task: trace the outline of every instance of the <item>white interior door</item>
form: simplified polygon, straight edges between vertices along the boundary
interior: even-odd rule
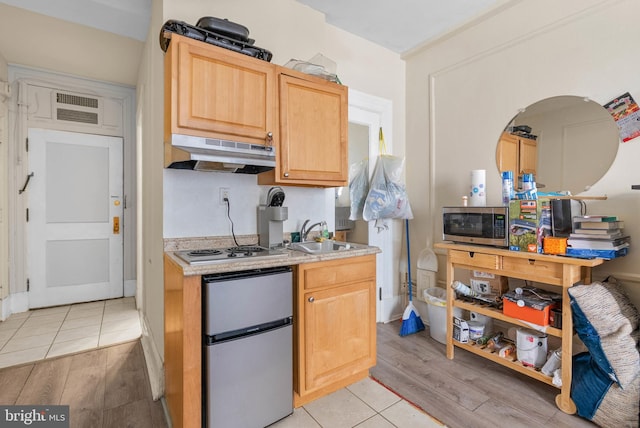
[[[39,129],[29,129],[29,168],[33,174],[28,185],[27,256],[27,273],[29,280],[29,307],[34,308],[119,297],[123,297],[123,240],[122,236],[123,154],[123,138]]]

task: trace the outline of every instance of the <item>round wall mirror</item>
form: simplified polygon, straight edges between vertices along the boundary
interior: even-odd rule
[[[574,96],[559,96],[546,99],[532,104],[514,117],[501,134],[496,151],[496,160],[499,172],[510,170],[514,172],[514,182],[517,183],[517,177],[524,173],[533,173],[540,190],[546,192],[569,191],[573,196],[586,191],[608,171],[615,158],[620,141],[618,128],[610,113],[601,105],[586,98]]]

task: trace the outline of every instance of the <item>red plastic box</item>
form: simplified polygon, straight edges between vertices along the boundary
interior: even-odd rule
[[[522,294],[517,294],[513,291],[508,292],[503,295],[503,314],[527,322],[542,326],[546,326],[550,324],[550,312],[558,306],[560,302],[561,296],[554,293],[549,293],[542,290],[534,289],[524,289]]]
[[[520,307],[515,303],[503,298],[503,314],[515,318],[538,325],[545,326],[550,325],[549,317],[551,308],[556,306],[556,304],[552,304],[540,310],[525,306]]]

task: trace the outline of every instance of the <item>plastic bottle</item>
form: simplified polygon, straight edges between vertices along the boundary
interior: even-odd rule
[[[322,224],[322,230],[321,234],[323,238],[328,239],[329,239],[329,233],[327,223],[323,221]]]
[[[457,280],[452,283],[452,288],[458,292],[466,296],[473,297],[480,295],[474,291],[467,285]]]
[[[523,179],[522,188],[524,191],[528,190],[532,190],[535,186],[533,174],[523,174]]]
[[[513,175],[513,171],[504,171],[502,174],[502,204],[508,206],[510,202],[510,200],[514,198],[514,188]]]

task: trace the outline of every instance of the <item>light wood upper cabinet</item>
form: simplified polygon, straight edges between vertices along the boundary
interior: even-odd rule
[[[267,62],[178,35],[172,33],[170,45],[165,55],[165,145],[172,134],[185,134],[211,138],[245,142],[256,144],[272,144],[277,138],[277,100],[276,66]],[[189,157],[168,145],[169,159],[164,158],[167,165],[176,160],[185,160]]]
[[[529,173],[536,174],[537,162],[537,141],[535,140],[524,138],[519,138],[520,142],[519,149],[520,147],[519,159],[520,169],[522,173]]]
[[[504,132],[499,141],[496,155],[498,167],[501,173],[505,171],[513,171],[515,176],[526,173],[536,174],[537,154],[537,141]]]
[[[279,98],[280,134],[279,145],[277,149],[278,163],[275,171],[263,174],[259,178],[259,184],[290,184],[337,187],[346,185],[348,178],[348,88],[344,86],[280,67],[279,80]]]
[[[336,187],[345,186],[348,180],[348,88],[344,86],[176,34],[172,34],[170,44],[165,54],[165,167],[176,161],[189,160],[189,154],[171,146],[170,134],[181,134],[266,145],[276,146],[276,169],[259,175],[258,184],[275,184]]]
[[[294,400],[296,407],[334,391],[367,376],[369,368],[376,364],[375,295],[375,272],[376,264],[375,255],[299,265],[296,270],[295,300],[294,327]]]

